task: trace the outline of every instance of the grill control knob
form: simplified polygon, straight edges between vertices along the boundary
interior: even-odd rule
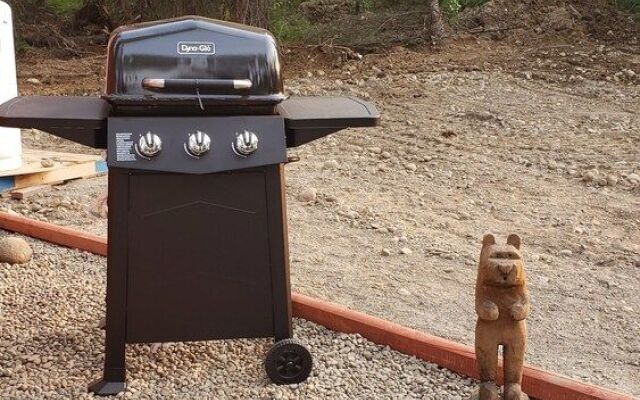
[[[255,152],[258,148],[258,137],[255,133],[245,130],[245,131],[237,135],[236,139],[233,146],[234,150],[241,156],[248,156]]]
[[[186,147],[187,152],[194,157],[198,157],[202,156],[210,150],[211,146],[211,140],[208,134],[200,131],[196,131],[196,132],[189,135]]]
[[[161,151],[162,147],[162,142],[159,136],[150,132],[146,134],[141,136],[138,142],[138,149],[139,153],[143,156],[149,157],[153,157],[157,155]]]

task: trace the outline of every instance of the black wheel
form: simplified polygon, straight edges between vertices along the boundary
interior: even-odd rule
[[[295,339],[286,339],[276,343],[269,351],[266,357],[264,365],[268,376],[275,384],[293,384],[305,381],[311,373],[313,363],[311,354],[302,343]]]

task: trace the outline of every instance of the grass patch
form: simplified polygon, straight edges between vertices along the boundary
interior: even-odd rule
[[[53,9],[57,13],[63,15],[67,15],[71,14],[80,8],[83,4],[83,0],[47,0],[47,5]]]
[[[314,30],[314,26],[298,12],[299,6],[304,0],[275,0],[272,13],[270,30],[280,42],[299,42],[304,40]]]
[[[31,48],[31,47],[26,41],[19,37],[17,37],[15,41],[15,50],[16,54],[20,55],[25,53],[27,50]]]
[[[623,10],[628,11],[635,13],[640,13],[640,0],[617,0],[617,4],[619,8]]]

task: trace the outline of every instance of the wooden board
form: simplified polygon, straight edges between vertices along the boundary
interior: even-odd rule
[[[69,180],[98,175],[107,171],[106,163],[101,156],[96,155],[56,152],[32,149],[23,149],[23,164],[22,168],[6,171],[0,171],[0,192],[37,186],[48,185]],[[32,192],[28,191],[23,193],[17,193],[14,198],[23,198]],[[48,167],[43,166],[43,160],[49,160],[54,164]]]
[[[10,193],[10,198],[18,200],[22,200],[38,193],[50,187],[49,185],[38,185],[40,186],[35,186],[24,188],[13,190]]]
[[[23,164],[21,168],[12,170],[0,171],[0,177],[17,176],[38,173],[63,168],[74,164],[101,161],[102,157],[97,155],[93,155],[69,153],[55,152],[31,149],[24,149],[22,157],[23,159]],[[42,167],[42,160],[52,160],[55,164],[50,167]]]
[[[45,172],[25,175],[14,177],[0,177],[0,192],[4,191],[17,189],[40,185],[50,185],[70,180],[82,178],[87,178],[101,175],[107,172],[107,166],[105,161],[97,161],[95,162],[83,163],[63,168]]]

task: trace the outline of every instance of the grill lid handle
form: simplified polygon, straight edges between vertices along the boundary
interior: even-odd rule
[[[142,87],[149,90],[165,91],[173,93],[193,93],[194,91],[205,94],[216,93],[227,93],[233,90],[248,90],[253,86],[252,81],[248,79],[241,79],[237,80],[233,79],[160,79],[146,78],[142,80]]]

